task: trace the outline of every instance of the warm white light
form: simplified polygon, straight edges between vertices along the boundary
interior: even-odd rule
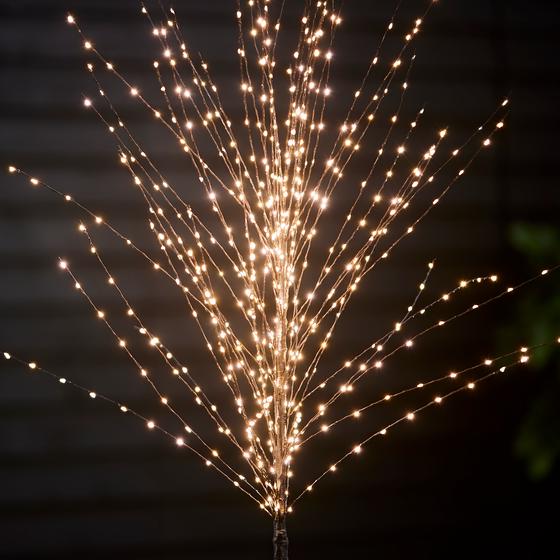
[[[311,491],[324,474],[337,471],[348,457],[362,453],[371,440],[447,401],[449,397],[498,372],[484,367],[511,361],[507,367],[529,361],[530,346],[495,359],[478,359],[475,367],[450,373],[434,372],[406,387],[398,387],[398,354],[422,345],[424,335],[484,306],[488,301],[471,296],[471,286],[498,281],[496,274],[461,281],[430,297],[433,259],[423,264],[425,277],[412,280],[413,293],[407,307],[396,313],[379,337],[349,355],[332,353],[349,349],[335,339],[344,314],[379,263],[391,262],[400,239],[417,234],[424,203],[432,210],[470,165],[464,154],[492,145],[503,123],[500,115],[478,129],[468,147],[448,146],[451,128],[445,125],[418,135],[423,110],[409,117],[395,103],[391,113],[378,109],[410,88],[405,76],[414,58],[412,46],[423,22],[415,17],[403,32],[392,21],[386,30],[403,48],[389,59],[382,52],[369,59],[372,71],[383,66],[387,75],[379,88],[370,73],[349,92],[330,83],[333,29],[343,21],[328,1],[307,2],[300,38],[285,62],[277,45],[280,24],[269,14],[270,2],[250,0],[234,12],[241,30],[236,50],[243,71],[238,83],[223,92],[210,73],[211,64],[191,54],[181,37],[172,8],[153,18],[148,6],[142,7],[159,50],[149,64],[157,87],[134,84],[82,36],[87,73],[95,82],[104,73],[121,85],[128,100],[168,133],[193,172],[185,185],[165,178],[147,147],[141,146],[102,86],[82,103],[119,145],[118,161],[130,175],[130,187],[146,205],[144,223],[154,242],[152,247],[120,232],[109,214],[102,218],[76,198],[10,164],[8,171],[57,195],[80,213],[76,232],[89,260],[98,266],[104,291],[116,299],[109,305],[63,260],[58,261],[99,326],[112,336],[112,347],[133,363],[136,381],[155,393],[158,410],[177,417],[186,432],[179,438],[137,412],[99,393],[99,400],[140,421],[173,444],[194,451],[198,460],[250,496],[267,514],[288,513],[300,495]],[[210,380],[211,369],[184,366],[181,348],[171,348],[173,341],[192,336],[189,327],[172,334],[144,322],[142,307],[129,300],[125,287],[134,286],[138,278],[121,278],[119,264],[105,258],[101,237],[106,235],[147,264],[155,291],[163,281],[177,297],[176,312],[185,310],[200,331],[219,378]],[[301,482],[296,466],[299,451],[316,436],[327,441],[335,431],[344,437],[344,422],[371,432],[356,445],[347,440],[343,453],[314,481]],[[382,429],[367,417],[376,405],[389,411],[413,391],[426,400],[411,412],[399,414]],[[194,408],[209,417],[210,434],[198,432],[199,421],[186,424]],[[390,294],[405,278],[379,275],[380,292]],[[62,377],[53,377],[94,399],[98,394]],[[15,356],[9,366],[19,364],[47,375],[48,371]],[[340,192],[346,200],[342,224],[337,223]],[[169,392],[168,382],[184,389],[184,395]],[[241,113],[226,114],[241,99]],[[452,311],[465,297],[465,312]],[[391,388],[379,385],[390,374]],[[348,331],[349,341],[363,333]],[[387,138],[372,146],[373,137]],[[362,154],[362,167],[353,163]],[[69,13],[67,23],[77,23]]]

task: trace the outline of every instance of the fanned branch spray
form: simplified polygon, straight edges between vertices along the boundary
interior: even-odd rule
[[[420,297],[435,263],[430,262],[425,277],[405,314],[379,340],[369,341],[358,355],[347,358],[332,372],[322,362],[340,319],[365,279],[402,242],[461,177],[478,153],[492,144],[493,136],[503,128],[507,99],[463,144],[449,147],[447,129],[437,130],[428,146],[418,147],[414,138],[424,110],[402,128],[401,113],[413,56],[412,47],[427,12],[410,23],[403,33],[391,19],[341,122],[328,122],[325,117],[331,95],[330,78],[334,35],[342,20],[335,1],[306,1],[303,5],[297,42],[289,54],[278,54],[284,3],[280,0],[248,0],[237,8],[240,104],[230,115],[222,96],[205,60],[190,52],[172,8],[141,6],[162,54],[152,64],[161,97],[152,100],[99,51],[71,14],[66,20],[79,31],[98,95],[84,100],[118,144],[120,162],[129,171],[136,194],[145,202],[147,222],[158,246],[157,252],[146,248],[68,194],[12,165],[9,170],[56,194],[82,214],[78,229],[122,306],[122,312],[162,364],[158,372],[147,371],[130,342],[126,340],[65,259],[58,262],[162,404],[180,423],[179,436],[120,402],[5,352],[3,356],[101,399],[174,440],[256,502],[274,521],[274,559],[288,558],[286,518],[299,498],[372,440],[461,391],[473,389],[476,383],[528,361],[532,347],[517,350],[382,396],[353,410],[343,400],[398,352],[411,347],[420,338],[537,279],[548,269],[516,286],[504,287],[487,299],[415,330],[418,318],[443,306],[449,299],[473,285],[499,282],[495,274],[463,281],[431,303],[420,305]],[[205,379],[195,375],[137,313],[95,243],[96,228],[105,228],[115,241],[135,253],[166,280],[187,305],[213,361],[231,405],[227,411],[217,405],[205,387]],[[436,388],[446,382],[454,386],[432,393],[424,403],[371,432],[303,485],[295,475],[296,454],[317,436],[360,417],[374,407],[413,392]],[[102,87],[103,75],[112,76],[171,135],[194,168],[198,184],[178,187],[165,178],[145,148],[133,135]],[[161,389],[160,375],[174,376],[211,423],[205,428],[192,427]],[[347,208],[341,209],[342,223],[334,225],[327,211],[337,189],[345,189]],[[361,158],[364,174],[358,184],[349,184],[345,174],[354,158]],[[384,55],[387,41],[401,40],[395,57]],[[203,208],[193,189],[203,189],[211,212]],[[219,447],[212,443],[212,430],[220,439]],[[380,139],[372,145],[372,130]]]

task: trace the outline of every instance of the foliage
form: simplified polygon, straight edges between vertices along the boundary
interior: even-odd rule
[[[541,378],[539,392],[527,412],[520,428],[515,445],[515,453],[525,462],[529,476],[537,481],[549,476],[560,463],[560,369],[560,353],[556,347],[544,346],[533,353],[531,361],[534,371],[545,373]],[[511,321],[502,331],[500,337],[502,343],[506,343],[521,333],[529,345],[538,344],[545,340],[553,340],[558,337],[558,326],[560,322],[560,284],[552,279],[547,283],[539,284],[538,290],[533,290],[518,302]],[[518,223],[512,227],[510,237],[512,245],[517,252],[521,253],[531,267],[548,266],[552,263],[560,262],[560,230],[551,226]]]

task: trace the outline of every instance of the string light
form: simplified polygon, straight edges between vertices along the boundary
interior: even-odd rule
[[[416,323],[428,313],[438,312],[470,287],[499,283],[496,273],[461,281],[428,304],[419,305],[435,265],[431,260],[407,310],[386,334],[369,344],[334,372],[324,371],[322,359],[330,347],[341,317],[371,271],[391,260],[393,250],[408,237],[460,179],[478,154],[492,146],[495,134],[504,128],[507,100],[466,140],[449,148],[451,126],[432,131],[428,145],[417,146],[416,136],[425,110],[407,116],[403,102],[410,85],[410,70],[414,61],[413,44],[434,0],[420,17],[409,23],[396,56],[389,58],[385,50],[396,32],[393,19],[384,33],[362,81],[352,95],[341,122],[326,122],[326,103],[341,102],[330,80],[334,32],[343,20],[328,2],[307,3],[303,11],[298,43],[289,61],[277,59],[280,20],[267,0],[251,0],[235,12],[238,23],[242,127],[227,113],[206,61],[193,61],[173,10],[163,8],[163,17],[155,18],[143,5],[160,56],[150,63],[162,97],[152,102],[99,51],[71,14],[66,19],[80,35],[96,93],[83,99],[83,105],[99,120],[119,147],[118,161],[130,175],[131,187],[145,203],[145,219],[159,250],[149,251],[72,196],[10,164],[8,172],[26,177],[34,187],[44,188],[81,213],[77,231],[122,306],[118,317],[135,325],[135,337],[125,339],[64,258],[57,263],[90,307],[94,317],[105,326],[140,378],[155,394],[161,407],[178,421],[182,435],[174,435],[123,404],[16,357],[15,362],[49,376],[142,421],[148,430],[167,435],[177,447],[189,450],[278,520],[293,510],[293,504],[329,472],[336,472],[349,455],[359,455],[374,437],[386,435],[401,422],[415,423],[422,412],[510,367],[528,364],[533,347],[480,362],[468,368],[429,379],[346,410],[343,399],[361,390],[364,378],[381,373],[401,348],[413,352],[425,336],[558,269],[557,265],[419,329]],[[227,421],[205,387],[208,379],[177,359],[163,337],[140,317],[94,241],[100,228],[108,232],[118,244],[135,253],[182,299],[201,334],[239,423]],[[345,421],[363,422],[366,411],[415,391],[425,391],[450,380],[462,383],[452,391],[433,394],[425,405],[409,411],[357,444],[292,499],[290,487],[296,483],[295,457],[310,440]],[[161,172],[104,91],[105,76],[115,78],[127,94],[168,132],[192,167],[213,219],[194,207]],[[212,430],[193,429],[161,390],[158,378],[138,359],[137,347],[149,350],[211,421]],[[367,153],[366,171],[359,181],[344,188],[354,195],[327,251],[317,241],[334,227],[326,217],[336,191],[356,156]],[[397,111],[387,116],[383,103],[392,96],[399,102]],[[371,132],[381,133],[380,143],[371,147]],[[280,97],[288,99],[286,114],[280,115]],[[235,450],[237,462],[222,447]],[[430,192],[428,204],[418,194]],[[515,362],[499,365],[515,354]],[[373,79],[374,67],[383,74]],[[4,352],[6,362],[14,357]]]

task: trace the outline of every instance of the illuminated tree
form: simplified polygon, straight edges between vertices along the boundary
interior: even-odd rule
[[[340,123],[327,120],[329,102],[344,103],[331,92],[332,43],[342,16],[332,0],[305,2],[297,41],[288,58],[277,53],[283,2],[249,0],[235,13],[239,28],[240,100],[235,114],[228,114],[224,97],[210,74],[208,62],[191,54],[172,9],[163,8],[157,16],[142,7],[162,54],[152,63],[161,96],[153,101],[98,50],[70,14],[67,21],[79,31],[98,96],[83,99],[118,144],[121,164],[130,172],[133,187],[146,206],[146,220],[159,248],[156,255],[115,227],[110,220],[89,210],[78,199],[12,165],[8,171],[28,177],[32,185],[47,189],[81,212],[78,230],[122,305],[122,312],[161,362],[161,371],[148,371],[136,353],[134,341],[126,340],[65,259],[59,264],[165,408],[181,423],[179,436],[123,404],[7,353],[3,355],[118,407],[186,448],[258,504],[274,521],[275,559],[287,559],[286,517],[299,499],[352,455],[359,454],[367,443],[461,391],[472,390],[476,383],[529,360],[529,346],[376,398],[354,409],[345,404],[345,397],[360,390],[365,380],[380,370],[397,352],[411,349],[419,339],[539,277],[532,278],[519,285],[501,288],[492,296],[458,313],[439,311],[449,299],[472,285],[499,282],[495,274],[463,281],[426,305],[420,299],[435,263],[430,261],[413,303],[384,335],[367,343],[359,354],[341,358],[339,368],[331,372],[322,362],[340,319],[357,291],[376,267],[389,260],[395,247],[412,235],[420,222],[456,184],[479,152],[491,146],[494,135],[504,127],[507,99],[466,141],[450,146],[447,127],[434,132],[429,145],[418,145],[415,135],[424,111],[420,108],[411,122],[400,123],[413,55],[411,49],[427,12],[410,23],[404,33],[390,20]],[[95,241],[97,228],[103,228],[119,243],[142,257],[181,296],[198,327],[231,403],[228,411],[219,406],[205,388],[205,380],[179,361],[163,335],[146,324],[111,271]],[[341,451],[342,456],[302,485],[296,473],[296,455],[312,440],[338,426],[361,419],[367,411],[410,393],[434,389],[423,405],[413,408]],[[168,181],[104,92],[101,74],[115,77],[130,95],[171,135],[195,171],[198,183],[185,189]],[[211,422],[204,428],[195,427],[179,412],[160,386],[160,375],[171,374]],[[341,223],[333,224],[327,212],[339,189],[346,193]],[[346,179],[347,169],[359,157],[366,171],[356,185]],[[205,210],[192,201],[192,188],[202,189],[209,205]],[[402,39],[396,56],[385,56],[386,42],[398,36]],[[429,311],[442,316],[419,330],[416,320]],[[438,386],[451,381],[454,387],[437,391]],[[372,130],[383,138],[372,145]],[[220,444],[210,443],[217,431]]]

